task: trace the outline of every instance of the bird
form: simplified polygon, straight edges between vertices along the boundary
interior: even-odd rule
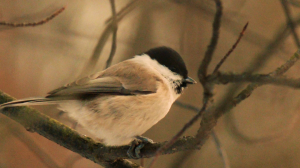
[[[147,143],[154,143],[151,139],[141,136],[141,135],[166,116],[172,105],[180,96],[185,88],[190,84],[194,84],[197,82],[189,77],[186,66],[180,54],[170,47],[160,46],[151,49],[126,60],[111,66],[104,70],[82,78],[52,91],[50,91],[46,97],[42,97],[22,99],[9,102],[0,105],[0,110],[7,107],[34,105],[59,104],[57,108],[67,113],[69,117],[73,119],[103,143],[108,146],[114,146],[131,145],[127,153],[132,158],[140,158],[140,149]]]

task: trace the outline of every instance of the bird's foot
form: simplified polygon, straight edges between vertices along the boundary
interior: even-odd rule
[[[139,159],[141,158],[140,151],[144,146],[145,144],[150,143],[152,144],[153,142],[154,141],[150,139],[142,136],[136,136],[134,140],[131,143],[131,145],[127,152],[127,154],[130,158],[135,159]]]

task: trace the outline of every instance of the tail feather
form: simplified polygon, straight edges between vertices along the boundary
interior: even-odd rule
[[[47,98],[41,97],[43,98],[30,98],[17,100],[9,102],[2,104],[0,104],[0,110],[6,107],[22,106],[33,105],[40,105],[51,104],[55,104],[59,101],[51,98]]]

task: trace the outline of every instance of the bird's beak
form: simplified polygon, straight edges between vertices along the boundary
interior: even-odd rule
[[[188,84],[196,84],[197,82],[193,79],[189,77],[188,77],[182,81]]]

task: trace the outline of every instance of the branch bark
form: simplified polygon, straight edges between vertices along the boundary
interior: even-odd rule
[[[117,152],[121,152],[122,150],[118,151],[114,150],[111,154],[111,148],[107,147],[100,143],[96,143],[95,141],[90,138],[83,136],[79,134],[74,130],[51,118],[31,108],[27,107],[14,107],[12,108],[4,108],[1,113],[9,117],[24,126],[26,130],[31,132],[35,132],[56,143],[79,154],[84,157],[93,161],[103,166],[108,167],[121,167],[119,166],[128,167],[139,167],[138,165],[127,160],[122,159],[113,157]],[[0,104],[14,100],[13,98],[2,92],[0,92]],[[126,155],[126,145],[123,151]]]

